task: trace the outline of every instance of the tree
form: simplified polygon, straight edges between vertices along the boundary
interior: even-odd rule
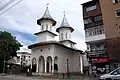
[[[1,31],[0,32],[0,60],[4,60],[4,58],[6,62],[7,61],[17,55],[17,50],[19,50],[22,45],[17,41],[15,37],[13,37],[9,32],[3,31],[5,32]]]

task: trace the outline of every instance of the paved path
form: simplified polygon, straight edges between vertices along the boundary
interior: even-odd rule
[[[77,76],[77,77],[72,78],[74,79],[58,79],[52,78],[48,78],[34,77],[29,77],[17,75],[8,75],[4,76],[0,76],[0,80],[99,80],[92,77],[86,77],[82,78]]]

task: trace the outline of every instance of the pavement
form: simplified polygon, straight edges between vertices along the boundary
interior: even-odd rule
[[[99,80],[97,78],[93,77],[83,76],[85,77],[77,76],[72,76],[72,78],[70,79],[64,79],[60,78],[62,79],[58,78],[60,79],[56,78],[58,79],[54,78],[52,78],[48,77],[50,78],[46,77],[39,77],[41,76],[37,77],[28,77],[21,75],[3,75],[5,76],[1,75],[0,76],[0,80]]]

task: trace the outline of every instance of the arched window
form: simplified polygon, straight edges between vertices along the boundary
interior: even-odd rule
[[[46,24],[46,30],[48,30],[48,24]]]
[[[67,35],[67,31],[66,34],[66,40],[68,38]]]
[[[63,41],[63,33],[61,33],[61,38]]]
[[[52,26],[50,26],[50,31],[52,31]]]
[[[41,30],[44,30],[44,25],[42,25],[41,28]]]

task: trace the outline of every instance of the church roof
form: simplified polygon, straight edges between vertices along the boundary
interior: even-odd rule
[[[33,34],[36,35],[47,32],[47,33],[51,33],[52,35],[57,36],[56,34],[48,30],[44,30],[46,31],[43,31]]]
[[[43,17],[37,20],[37,24],[41,25],[41,21],[45,20],[49,20],[53,22],[53,26],[57,25],[56,24],[56,21],[51,17],[48,7],[47,7],[45,12],[43,16],[41,16]]]
[[[42,46],[53,44],[64,47],[65,48],[75,51],[78,51],[82,53],[82,51],[78,49],[68,47],[62,44],[57,41],[44,41],[46,42],[41,42],[34,44],[33,44],[27,47],[29,48],[29,49],[37,47]]]
[[[59,41],[62,42],[68,41],[74,44],[76,44],[76,43],[70,40],[61,40],[63,41]]]
[[[59,32],[60,29],[63,28],[70,28],[72,33],[74,30],[69,24],[65,15],[65,13],[61,24],[59,28],[58,27],[56,31]]]

